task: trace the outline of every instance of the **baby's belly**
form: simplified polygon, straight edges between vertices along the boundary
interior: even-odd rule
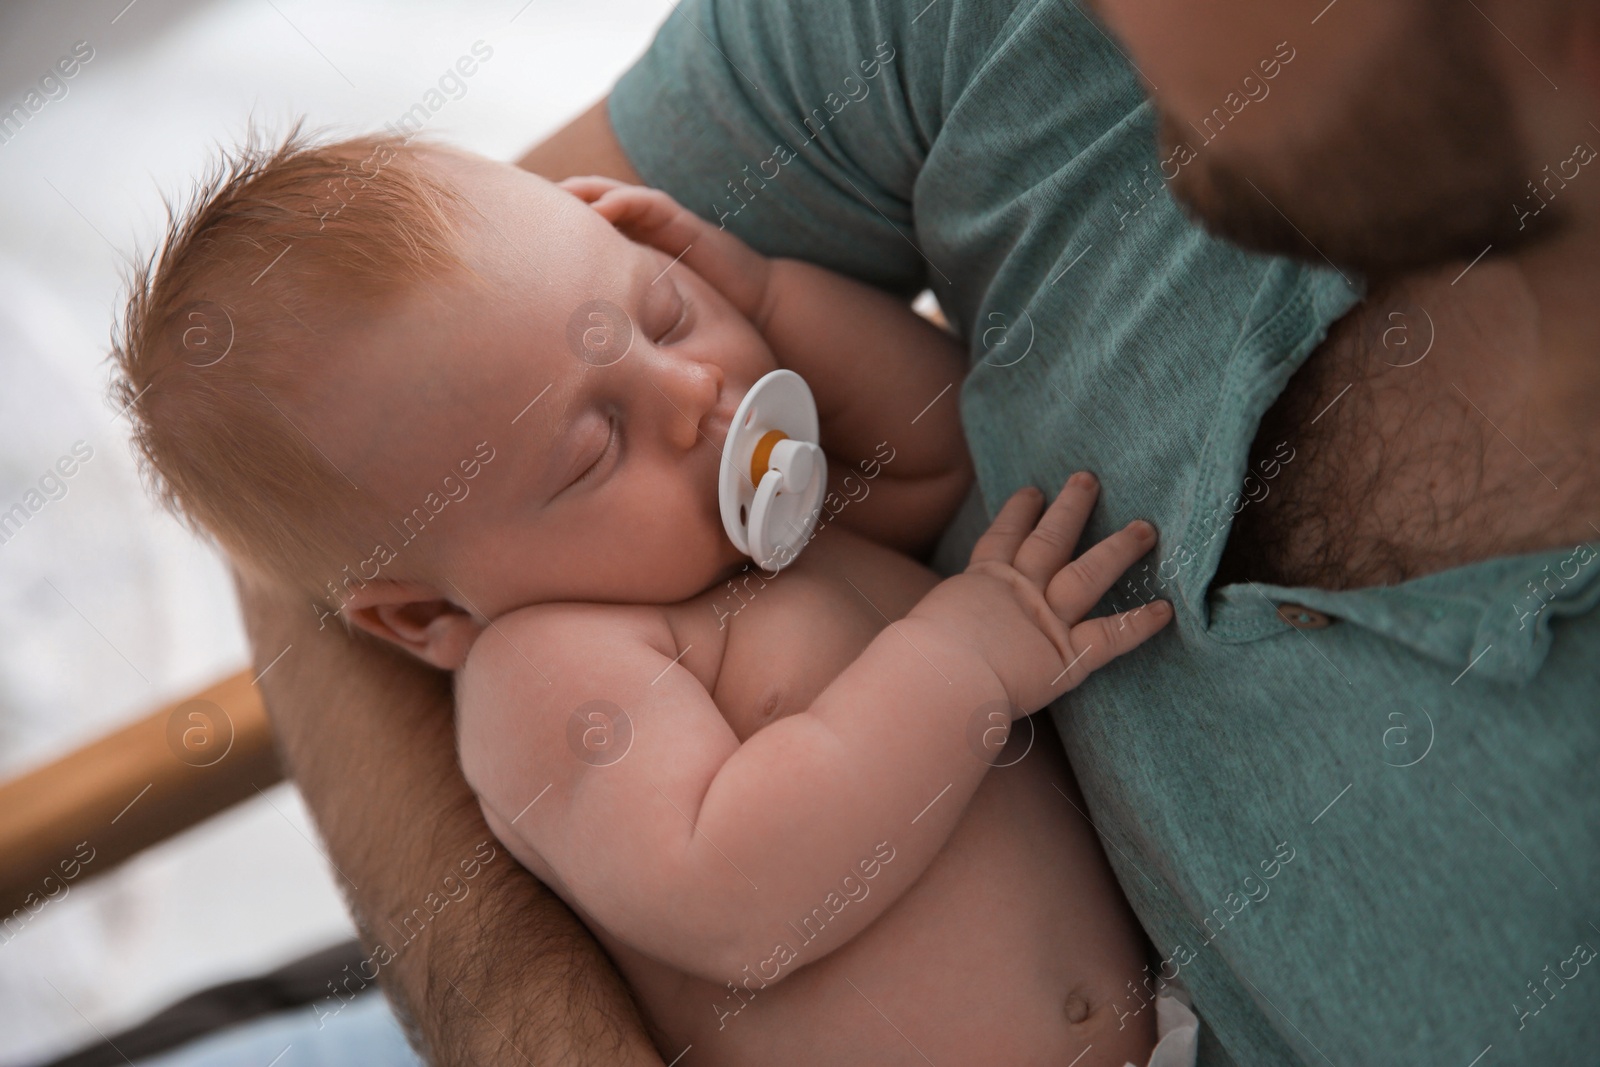
[[[635,992],[668,1062],[689,1047],[679,1066],[720,1064],[921,1065],[1005,1064],[1062,1067],[1143,1062],[1154,1040],[1154,1009],[1132,1013],[1140,1003],[1127,989],[1144,978],[1145,942],[1106,863],[1047,714],[1035,715],[1031,749],[1026,722],[1019,722],[997,764],[1024,759],[990,771],[942,851],[912,888],[864,932],[820,960],[785,969],[781,982],[762,984],[760,959],[721,985],[683,975],[600,935]],[[805,929],[797,929],[794,947],[803,951]]]

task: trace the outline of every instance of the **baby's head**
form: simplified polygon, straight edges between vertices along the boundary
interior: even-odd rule
[[[561,600],[670,604],[707,588],[743,560],[721,529],[717,493],[718,454],[734,410],[752,383],[776,364],[756,329],[698,275],[663,253],[627,240],[581,200],[531,173],[458,150],[374,137],[321,145],[295,134],[275,149],[251,142],[228,159],[172,222],[160,251],[137,273],[115,347],[117,404],[127,408],[144,470],[165,504],[218,541],[238,566],[305,590],[352,623],[442,668],[457,668],[487,621],[518,606]]]

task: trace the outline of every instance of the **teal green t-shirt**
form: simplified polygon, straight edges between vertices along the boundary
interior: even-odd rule
[[[1054,493],[1073,470],[1095,470],[1105,487],[1088,538],[1146,516],[1162,530],[1158,550],[1110,598],[1108,607],[1170,597],[1176,621],[1144,648],[1103,670],[1051,710],[1109,857],[1159,956],[1151,972],[1184,984],[1203,1020],[1202,1064],[1571,1064],[1600,1062],[1600,591],[1600,543],[1482,562],[1392,586],[1341,592],[1211,582],[1246,485],[1255,428],[1294,370],[1361,295],[1359,279],[1239,251],[1188,224],[1164,187],[1176,163],[1156,154],[1152,113],[1118,47],[1068,0],[683,1],[611,96],[610,117],[626,153],[643,178],[770,254],[801,257],[905,295],[930,287],[972,355],[961,403],[986,513],[1024,483]],[[966,549],[983,517],[972,507],[947,538],[946,550]],[[1283,78],[1316,31],[1263,58]],[[1136,986],[1109,1008],[1119,1015],[1150,1009]],[[1273,455],[1293,462],[1292,439]]]

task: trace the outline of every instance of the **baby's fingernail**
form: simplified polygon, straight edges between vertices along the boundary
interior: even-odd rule
[[[1156,531],[1153,525],[1145,520],[1139,519],[1130,523],[1130,528],[1141,541],[1150,541],[1155,539]]]
[[[1068,480],[1068,484],[1083,488],[1088,488],[1096,485],[1096,479],[1094,475],[1087,471],[1079,471],[1072,475]]]
[[[1171,615],[1173,610],[1170,601],[1158,600],[1153,602],[1149,605],[1152,615],[1158,618],[1163,618]]]

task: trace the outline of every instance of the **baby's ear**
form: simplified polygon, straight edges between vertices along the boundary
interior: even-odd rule
[[[453,672],[462,666],[472,645],[485,627],[473,615],[439,595],[438,591],[421,582],[376,580],[368,582],[343,604],[341,612],[353,625],[401,648],[434,667]]]

